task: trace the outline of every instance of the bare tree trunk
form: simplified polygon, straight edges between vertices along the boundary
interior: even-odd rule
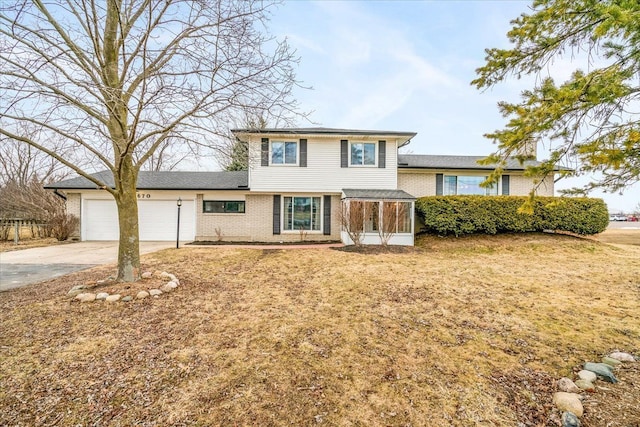
[[[115,195],[118,210],[119,224],[119,239],[118,264],[118,281],[132,282],[140,278],[139,234],[138,211],[136,189],[137,173],[134,168],[131,166],[121,171],[120,179],[118,190]]]

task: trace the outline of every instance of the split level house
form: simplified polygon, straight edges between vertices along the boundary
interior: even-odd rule
[[[238,139],[247,143],[249,154],[248,170],[229,172],[140,171],[137,187],[140,239],[150,241],[175,240],[177,235],[178,199],[180,199],[180,240],[201,241],[288,242],[301,241],[342,241],[347,244],[353,243],[345,229],[355,219],[362,231],[362,243],[380,244],[380,225],[385,224],[385,232],[390,234],[388,244],[413,245],[416,223],[414,206],[416,198],[434,195],[477,194],[488,195],[527,195],[533,187],[533,179],[523,175],[526,167],[514,159],[508,163],[500,180],[491,189],[479,186],[494,167],[477,165],[478,157],[399,154],[399,149],[408,145],[416,132],[374,131],[322,128],[284,128],[280,129],[237,129],[232,131]],[[116,205],[111,195],[85,178],[77,177],[46,186],[66,199],[67,212],[81,218],[75,238],[82,240],[117,240],[119,235]],[[553,176],[549,176],[537,189],[539,195],[554,195]],[[111,172],[100,172],[93,175],[108,186],[114,186]]]

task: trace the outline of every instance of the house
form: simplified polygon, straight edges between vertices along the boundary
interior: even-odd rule
[[[172,240],[176,239],[178,212],[177,199],[181,199],[180,240],[277,242],[310,241],[341,241],[352,244],[348,228],[360,228],[363,244],[380,244],[381,235],[386,234],[390,245],[413,245],[415,224],[414,205],[416,197],[440,194],[499,194],[528,195],[534,181],[523,174],[525,167],[515,160],[509,162],[499,183],[490,190],[478,186],[493,168],[476,164],[480,157],[397,154],[400,148],[407,145],[416,134],[412,132],[375,131],[323,128],[284,128],[280,129],[233,129],[236,138],[249,143],[249,171],[231,172],[139,172],[138,187],[140,240]],[[78,216],[81,224],[76,237],[82,240],[118,240],[117,210],[111,195],[82,176],[46,186],[66,198],[68,213]],[[537,190],[544,195],[553,195],[553,177],[549,177]],[[108,186],[113,186],[113,178],[108,171],[93,175]]]

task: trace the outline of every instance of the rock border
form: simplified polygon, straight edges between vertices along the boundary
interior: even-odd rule
[[[87,285],[78,285],[71,288],[66,296],[81,302],[85,302],[104,301],[108,303],[120,302],[129,302],[135,299],[140,300],[149,297],[158,297],[163,294],[172,292],[180,286],[180,280],[173,274],[165,272],[152,272],[148,271],[141,274],[141,279],[147,279],[155,277],[169,279],[165,284],[158,288],[150,289],[146,291],[140,291],[135,295],[108,294],[107,292],[101,292],[97,293],[85,292],[87,289]]]
[[[583,364],[583,369],[578,372],[575,382],[569,378],[563,377],[556,382],[556,388],[559,390],[553,394],[553,404],[561,411],[563,411],[561,421],[563,427],[580,427],[581,424],[580,419],[585,411],[581,401],[586,397],[581,393],[595,393],[596,389],[594,385],[595,380],[606,381],[613,384],[617,383],[618,381],[614,374],[615,368],[625,363],[632,363],[636,362],[637,358],[631,354],[616,350],[607,356],[602,357],[601,362],[587,362]]]

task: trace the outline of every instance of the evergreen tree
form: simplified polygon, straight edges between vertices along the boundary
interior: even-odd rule
[[[504,129],[485,135],[498,144],[497,152],[485,160],[490,163],[503,163],[506,157],[522,153],[527,144],[542,142],[551,146],[550,158],[539,167],[531,168],[530,173],[542,175],[550,173],[556,163],[571,159],[579,164],[574,174],[601,173],[601,178],[595,179],[581,191],[599,187],[606,191],[617,192],[638,181],[640,176],[640,34],[640,2],[636,0],[535,0],[531,11],[512,21],[513,27],[508,33],[512,49],[487,49],[486,64],[477,70],[477,78],[471,83],[480,89],[489,88],[510,77],[535,76],[536,86],[523,92],[519,103],[499,102],[499,110],[509,120]],[[566,56],[587,56],[590,62],[587,70],[576,70],[567,81],[559,84],[545,74],[547,69],[553,69],[553,61]],[[501,173],[499,167],[491,179]]]

